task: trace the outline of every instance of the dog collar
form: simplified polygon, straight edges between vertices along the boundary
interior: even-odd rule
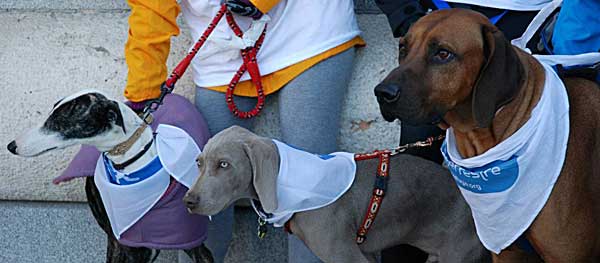
[[[115,164],[114,162],[111,162],[113,166],[116,170],[121,170],[130,165],[136,161],[144,155],[150,148],[153,145],[154,141],[154,137],[153,139],[149,141],[143,149],[130,159],[124,162],[119,164]]]
[[[107,153],[114,156],[121,155],[125,154],[141,136],[148,125],[144,123],[144,124],[137,128],[132,136],[126,140],[124,142],[120,143],[110,150],[105,153]]]
[[[258,216],[258,220],[257,235],[261,239],[265,237],[267,232],[267,219],[271,218],[273,215],[264,211],[260,202],[260,201],[254,199],[250,199],[252,207]]]

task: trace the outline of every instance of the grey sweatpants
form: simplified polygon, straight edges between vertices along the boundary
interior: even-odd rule
[[[340,126],[340,118],[342,106],[352,71],[356,49],[352,48],[326,60],[320,62],[298,76],[277,92],[268,96],[266,100],[279,100],[279,122],[283,141],[314,153],[329,153],[337,150],[337,137]],[[197,88],[195,99],[196,105],[207,121],[211,136],[232,125],[237,125],[250,129],[253,125],[253,119],[242,120],[233,116],[226,106],[224,94],[202,88]],[[209,224],[207,246],[212,252],[216,262],[223,262],[228,247],[232,236],[233,214],[233,208],[230,208],[213,217]],[[291,234],[288,239],[288,263],[320,262],[300,240]],[[256,98],[234,97],[237,106],[242,110],[248,110],[255,106]]]

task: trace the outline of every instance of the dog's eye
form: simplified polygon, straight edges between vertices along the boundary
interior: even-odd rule
[[[196,163],[198,167],[201,167],[203,164],[201,160],[202,159],[196,159]]]
[[[229,163],[225,161],[220,161],[219,163],[219,167],[221,168],[225,168],[229,167]]]
[[[444,63],[448,62],[454,58],[454,54],[449,51],[445,49],[440,49],[434,54],[433,59],[436,62],[440,63]]]

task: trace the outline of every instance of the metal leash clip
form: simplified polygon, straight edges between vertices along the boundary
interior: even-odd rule
[[[389,155],[393,156],[406,151],[407,150],[411,148],[422,147],[426,147],[431,146],[434,142],[442,140],[446,137],[443,133],[442,135],[427,138],[426,140],[414,142],[415,143],[410,143],[399,146],[391,150],[391,154]]]
[[[156,111],[161,104],[162,106],[165,96],[173,92],[173,87],[168,87],[165,82],[163,82],[160,88],[161,92],[159,97],[155,99],[149,100],[148,100],[144,109],[142,113],[142,118],[145,123],[149,125],[151,124],[153,120],[152,113]]]

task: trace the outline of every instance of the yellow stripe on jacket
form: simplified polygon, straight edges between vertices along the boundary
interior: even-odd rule
[[[262,84],[265,95],[273,93],[280,89],[300,74],[316,64],[326,59],[336,55],[355,46],[362,46],[366,43],[359,37],[355,37],[355,38],[340,45],[307,59],[277,71],[261,77]],[[257,95],[256,87],[252,81],[249,80],[238,83],[234,91],[234,94],[239,96],[256,97]],[[209,87],[208,89],[221,92],[225,92],[228,86],[223,86]],[[259,69],[260,67],[260,61],[258,61]]]

